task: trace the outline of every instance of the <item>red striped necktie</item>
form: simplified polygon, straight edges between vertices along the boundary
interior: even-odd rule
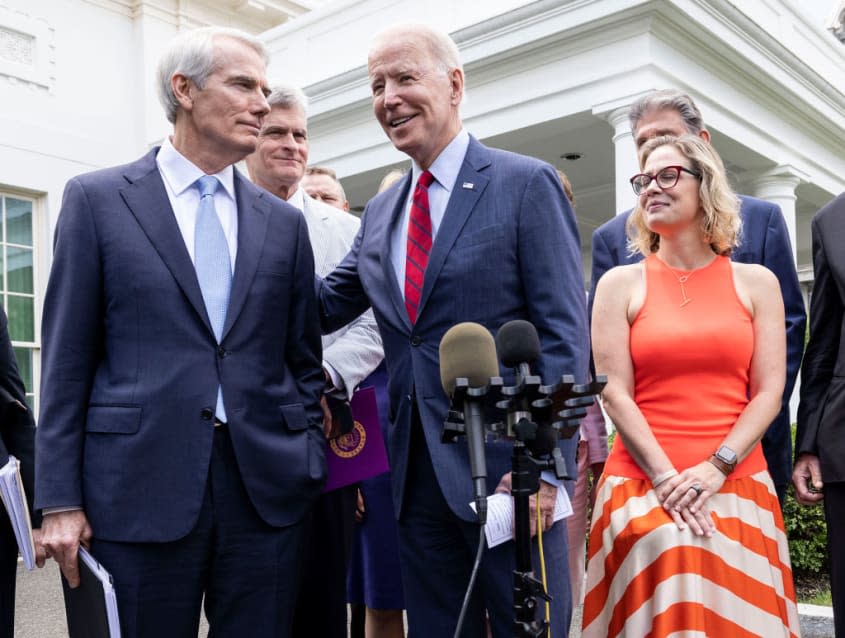
[[[413,196],[408,227],[405,276],[405,306],[412,325],[416,322],[423,285],[425,271],[432,245],[432,228],[429,204],[428,189],[434,180],[433,175],[428,171],[424,171],[419,178]]]

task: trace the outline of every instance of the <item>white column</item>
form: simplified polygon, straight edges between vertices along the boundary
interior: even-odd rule
[[[808,177],[800,171],[789,165],[781,165],[754,176],[744,181],[745,189],[751,195],[779,205],[783,213],[788,231],[792,249],[793,260],[797,265],[796,206],[796,194],[795,190],[800,183],[808,181]]]
[[[808,176],[792,166],[786,165],[781,165],[762,173],[749,178],[744,181],[745,193],[779,205],[784,216],[789,235],[791,245],[793,262],[797,265],[796,206],[796,188],[800,183],[808,181]],[[790,421],[795,421],[799,399],[800,375],[796,381],[790,401]]]
[[[635,145],[628,118],[628,106],[624,106],[602,114],[614,128],[613,140],[614,146],[614,175],[616,215],[635,207],[636,199],[629,182],[630,177],[639,172],[639,165]]]

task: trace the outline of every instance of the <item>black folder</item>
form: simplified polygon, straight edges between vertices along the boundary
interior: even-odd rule
[[[80,585],[72,590],[63,576],[62,581],[69,635],[70,638],[121,638],[115,593],[111,575],[98,563],[84,547],[79,547],[79,561]]]

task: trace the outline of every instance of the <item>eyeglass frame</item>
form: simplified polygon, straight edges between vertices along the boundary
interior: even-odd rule
[[[680,165],[670,165],[662,168],[654,174],[640,173],[633,175],[629,180],[635,195],[639,196],[646,191],[652,182],[655,182],[661,191],[669,190],[676,186],[680,178],[682,172],[689,174],[700,180],[702,176],[697,172]],[[675,180],[672,184],[664,187],[659,182],[656,177],[668,169],[677,169],[677,174]],[[646,177],[650,180],[638,191],[634,181],[641,177]]]

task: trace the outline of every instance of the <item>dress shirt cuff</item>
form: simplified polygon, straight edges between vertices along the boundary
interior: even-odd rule
[[[79,511],[83,510],[83,506],[76,505],[74,506],[66,506],[48,507],[42,509],[42,516],[46,516],[52,514],[74,511]]]
[[[329,376],[331,381],[331,387],[327,386],[324,393],[330,394],[336,391],[343,393],[345,396],[345,384],[343,379],[340,375],[329,363],[324,360],[322,366]]]
[[[543,470],[540,475],[540,479],[545,482],[558,488],[561,484],[561,481],[556,477],[554,473],[548,470]]]

